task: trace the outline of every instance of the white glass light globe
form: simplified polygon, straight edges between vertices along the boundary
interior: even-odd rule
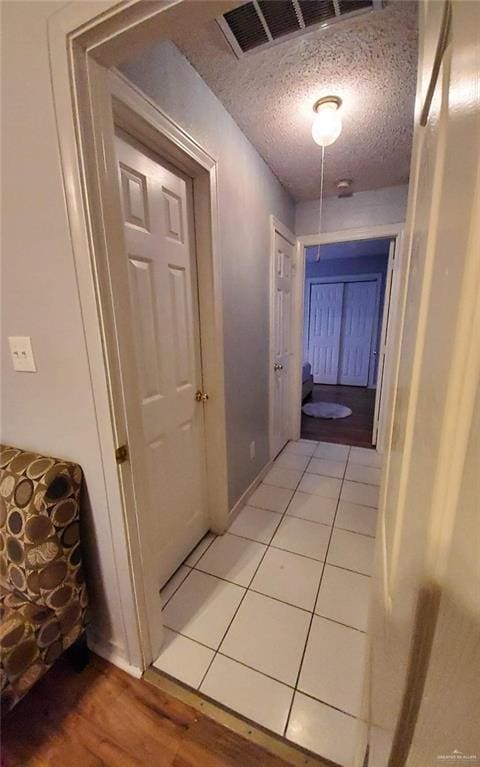
[[[319,145],[325,147],[333,144],[340,134],[342,129],[342,121],[336,104],[330,103],[326,103],[319,106],[312,125],[312,136],[315,142]]]

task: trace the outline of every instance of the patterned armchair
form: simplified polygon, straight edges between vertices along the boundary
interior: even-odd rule
[[[6,711],[13,707],[65,650],[84,634],[87,599],[81,564],[81,553],[79,535],[79,506],[82,471],[78,465],[8,447],[0,446],[0,594],[1,627],[0,631],[2,710]]]

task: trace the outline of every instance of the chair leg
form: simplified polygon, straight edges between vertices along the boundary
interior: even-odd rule
[[[66,653],[73,668],[77,673],[81,673],[88,664],[90,655],[85,633],[84,631],[68,649]]]

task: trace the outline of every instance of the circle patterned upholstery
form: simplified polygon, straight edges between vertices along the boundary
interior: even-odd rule
[[[48,669],[63,651],[69,647],[85,629],[87,598],[82,569],[79,518],[82,471],[79,465],[5,446],[0,446],[0,597],[1,627],[0,631],[2,711],[8,711]]]

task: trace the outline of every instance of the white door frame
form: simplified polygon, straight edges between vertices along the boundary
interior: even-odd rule
[[[95,646],[97,652],[138,674],[156,658],[162,641],[161,606],[157,588],[149,579],[144,526],[140,517],[142,502],[142,467],[127,462],[118,467],[114,458],[116,446],[137,440],[131,393],[133,383],[120,365],[114,328],[124,337],[124,351],[133,357],[131,334],[118,308],[123,296],[115,294],[108,266],[108,253],[124,251],[114,145],[114,123],[193,178],[204,379],[210,398],[205,414],[208,494],[212,529],[221,533],[228,524],[221,275],[217,227],[217,162],[137,88],[118,75],[107,71],[122,58],[126,45],[143,49],[150,39],[168,37],[168,27],[174,22],[176,0],[147,4],[134,2],[89,4],[73,3],[53,15],[48,23],[52,78],[64,185],[92,385],[105,484],[121,605],[127,656],[113,646]]]
[[[372,341],[377,338],[378,332],[380,301],[381,295],[382,273],[373,273],[369,274],[345,275],[326,277],[309,277],[305,279],[306,290],[305,292],[306,296],[304,314],[304,332],[309,322],[310,314],[310,287],[314,284],[342,283],[351,282],[376,282],[375,309],[374,320],[372,330]],[[374,345],[372,342],[369,357],[368,388],[373,388],[374,384],[374,370],[375,364]],[[305,350],[308,350],[308,338]]]
[[[296,324],[297,320],[295,309],[296,286],[298,282],[298,242],[296,236],[281,222],[271,213],[270,218],[270,279],[269,302],[269,433],[269,455],[271,460],[275,458],[273,444],[273,428],[274,420],[273,415],[275,379],[274,374],[274,320],[275,294],[276,290],[275,283],[276,256],[275,249],[275,233],[278,233],[288,241],[294,248],[294,256],[292,260],[292,268],[291,279],[292,285],[291,340],[294,349],[297,330]],[[288,402],[292,401],[293,397],[295,376],[290,363],[288,373],[288,387],[289,393]],[[288,407],[289,418],[288,429],[289,439],[295,438],[295,427],[292,408]],[[295,354],[292,358],[293,366],[295,363]]]
[[[304,342],[303,333],[305,310],[304,304],[305,266],[305,248],[310,246],[358,240],[385,239],[395,240],[395,249],[391,250],[387,270],[387,285],[391,274],[392,286],[390,292],[385,297],[390,299],[388,337],[385,338],[385,356],[383,380],[383,395],[378,385],[376,391],[376,400],[380,402],[376,448],[378,452],[383,452],[385,447],[384,434],[385,419],[392,402],[392,393],[389,387],[385,392],[386,385],[391,383],[390,373],[394,360],[394,351],[393,347],[394,331],[398,318],[398,305],[401,267],[403,255],[403,224],[391,224],[387,225],[349,229],[313,235],[298,236],[297,281],[294,302],[294,339],[295,349],[293,363],[293,374],[291,410],[293,420],[292,439],[299,439],[301,431],[301,393],[302,389],[301,370],[303,359]],[[384,316],[387,307],[384,303]]]
[[[396,255],[397,243],[394,239],[390,241],[389,254],[384,290],[384,300],[382,322],[378,352],[377,377],[376,381],[377,391],[375,402],[372,437],[372,445],[380,444],[384,447],[384,438],[385,418],[380,424],[380,413],[382,397],[389,389],[390,381],[386,374],[390,375],[392,368],[391,363],[387,371],[385,366],[386,354],[387,331],[389,334],[390,344],[392,343],[393,333],[394,311],[393,300],[393,291],[395,287],[395,309],[397,305],[399,286],[399,278],[393,283],[394,266],[396,262]]]

